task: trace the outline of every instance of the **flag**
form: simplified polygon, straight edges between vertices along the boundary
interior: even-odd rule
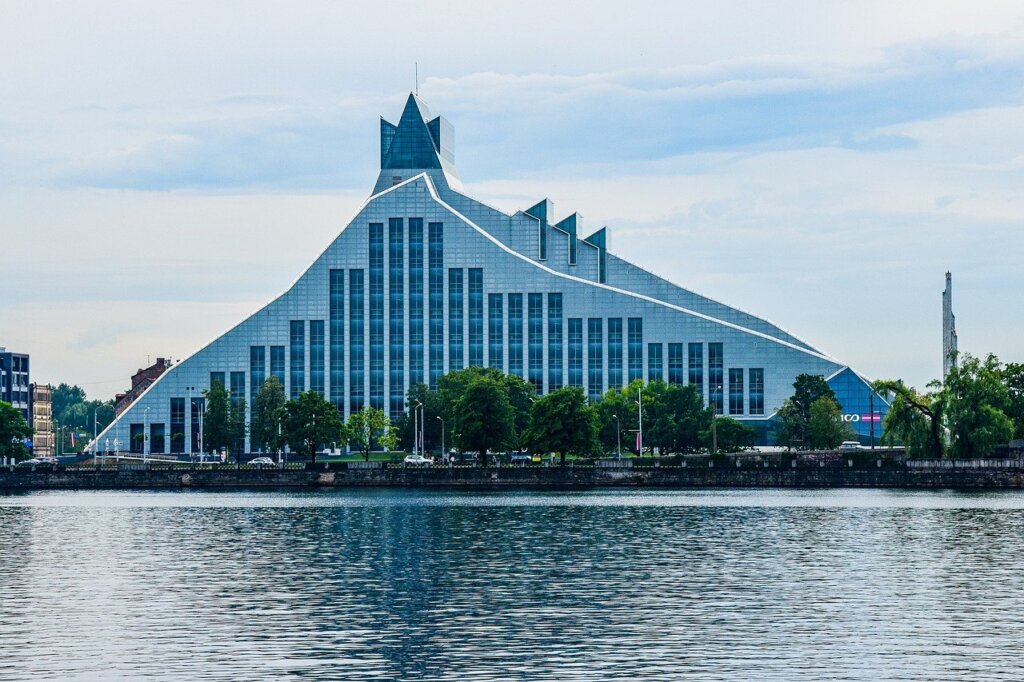
[[[70,434],[70,444],[73,449],[75,446],[75,433],[73,430]]]
[[[640,451],[641,445],[641,435],[639,431],[638,430],[636,437],[635,446],[639,454]]]

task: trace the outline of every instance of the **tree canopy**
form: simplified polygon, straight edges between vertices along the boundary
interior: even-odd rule
[[[462,450],[479,452],[482,465],[487,466],[487,456],[489,451],[514,445],[515,439],[515,412],[510,401],[506,383],[488,375],[478,375],[470,378],[462,393],[453,406],[453,429],[456,443]]]
[[[19,410],[9,403],[0,400],[0,456],[21,459],[28,453],[24,445],[24,439],[31,437],[33,429],[25,420]]]
[[[282,414],[281,410],[286,402],[284,388],[276,377],[272,376],[267,378],[259,390],[253,402],[250,429],[252,450],[277,450],[284,446],[283,429],[281,422]]]
[[[349,445],[364,455],[364,459],[368,461],[371,450],[375,445],[380,447],[393,448],[399,440],[392,428],[388,416],[381,410],[365,404],[361,410],[351,413],[346,426],[347,438]]]
[[[532,449],[536,452],[557,452],[560,456],[560,462],[564,467],[566,455],[586,455],[594,451],[598,445],[594,407],[588,403],[581,387],[563,387],[537,399],[533,403],[530,415],[528,439]]]
[[[281,419],[284,435],[291,450],[295,452],[308,454],[312,462],[316,462],[316,453],[320,447],[330,443],[344,443],[347,438],[346,427],[335,406],[316,391],[307,391],[300,394],[297,399],[287,401],[281,409]]]

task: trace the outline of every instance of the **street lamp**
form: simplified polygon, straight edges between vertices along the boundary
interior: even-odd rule
[[[621,459],[621,426],[620,421],[618,415],[613,415],[614,420],[615,419],[617,427],[617,459]]]
[[[187,426],[188,434],[187,438],[188,444],[188,448],[187,453],[189,457],[190,461],[194,461],[192,446],[192,414],[193,410],[192,397],[192,393],[195,387],[189,386],[185,388],[188,396],[187,412],[188,416]]]
[[[447,453],[445,449],[445,445],[444,436],[445,436],[444,421],[440,415],[436,417],[441,423],[441,450],[442,462],[447,457]]]
[[[716,418],[718,407],[715,399],[716,391],[721,391],[722,386],[719,384],[712,387],[711,394],[712,420],[712,450],[711,454],[713,455],[717,453],[717,437]]]
[[[150,429],[149,424],[149,413],[151,408],[148,405],[144,410],[145,422],[143,459],[146,463],[149,452],[149,433]]]
[[[638,388],[638,399],[635,401],[638,406],[638,436],[637,440],[638,456],[643,457],[643,442],[642,419],[642,383]]]
[[[418,453],[422,456],[422,445],[420,442],[420,429],[422,425],[423,418],[420,416],[423,405],[419,400],[416,400],[414,410],[414,444],[413,453],[414,455]]]

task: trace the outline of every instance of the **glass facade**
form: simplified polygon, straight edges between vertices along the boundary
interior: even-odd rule
[[[285,375],[285,346],[270,346],[270,372],[271,376],[275,377],[281,385],[282,389],[286,386]]]
[[[225,372],[221,371],[210,372],[210,382],[209,384],[210,388],[219,383],[221,386],[226,388]]]
[[[555,390],[563,386],[563,298],[561,293],[548,293],[548,391]]]
[[[508,298],[508,352],[509,374],[523,378],[524,365],[523,358],[524,347],[523,342],[523,295],[519,293],[509,293]]]
[[[683,343],[668,343],[668,383],[673,384],[684,384],[684,368]]]
[[[241,371],[232,371],[230,374],[230,399],[233,406],[238,406],[241,401],[245,399],[245,372]]]
[[[344,356],[345,292],[345,270],[331,269],[329,277],[329,297],[330,371],[330,400],[336,407],[341,414],[345,411],[345,385],[344,378],[345,360]]]
[[[488,366],[504,371],[503,345],[504,341],[503,308],[503,298],[501,294],[488,294]]]
[[[583,387],[583,318],[568,318],[568,385],[574,387]]]
[[[364,326],[365,304],[365,278],[363,269],[350,269],[349,274],[349,377],[350,387],[349,391],[350,407],[350,412],[356,412],[362,409],[365,403],[365,333]]]
[[[703,397],[704,392],[703,371],[703,343],[688,343],[688,383],[696,387],[697,393]]]
[[[309,362],[310,370],[310,390],[317,392],[320,396],[325,396],[326,385],[325,368],[326,341],[325,336],[325,324],[323,320],[309,320],[309,349],[310,357]]]
[[[729,415],[739,415],[743,414],[744,400],[744,374],[743,369],[735,368],[730,368],[728,372],[729,380]]]
[[[443,222],[429,222],[428,227],[429,312],[429,386],[436,391],[440,377],[444,374],[444,249]]]
[[[587,387],[588,397],[592,400],[599,399],[603,393],[603,318],[588,318],[588,380]]]
[[[749,413],[752,415],[764,415],[764,368],[749,368]]]
[[[643,379],[643,318],[628,318],[628,336],[627,340],[628,344],[628,382],[630,382]]]
[[[709,393],[715,408],[718,413],[723,413],[724,409],[724,397],[723,392],[726,388],[723,383],[724,377],[723,343],[708,343],[708,363]]]
[[[186,448],[185,431],[185,398],[180,397],[170,398],[169,414],[170,418],[170,453],[175,454],[184,453]]]
[[[262,346],[250,346],[250,404],[254,404],[256,397],[266,378],[266,347]]]
[[[449,296],[448,314],[449,318],[449,371],[455,371],[463,368],[463,337],[464,323],[463,300],[463,270],[459,268],[451,268],[449,272],[449,282],[448,286]]]
[[[543,293],[528,293],[528,348],[529,370],[528,379],[539,395],[543,390],[543,374],[544,370],[543,355]]]
[[[369,404],[376,409],[385,410],[384,398],[385,382],[385,357],[384,338],[385,334],[384,313],[384,244],[383,223],[370,223],[369,228]]]
[[[648,381],[664,381],[663,358],[663,344],[659,343],[648,343]]]
[[[623,331],[622,318],[608,318],[608,388],[617,390],[621,388],[623,383]]]
[[[165,425],[162,423],[154,423],[150,425],[150,454],[165,454]]]
[[[392,419],[397,418],[404,410],[405,397],[404,376],[404,354],[405,350],[404,317],[404,303],[405,299],[404,282],[404,227],[402,218],[390,218],[388,226],[388,256],[389,282],[388,286],[389,350],[388,358],[389,414]]]
[[[469,315],[468,326],[469,367],[480,367],[484,364],[483,351],[484,340],[483,335],[483,281],[482,268],[468,268],[468,311]]]
[[[409,294],[409,380],[410,386],[425,383],[424,368],[424,264],[423,241],[423,218],[410,218],[408,222],[408,262]]]
[[[296,399],[305,389],[305,321],[298,320],[290,322],[290,344],[289,348],[290,368],[290,399]]]

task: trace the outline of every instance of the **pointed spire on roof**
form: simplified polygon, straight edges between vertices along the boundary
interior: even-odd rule
[[[394,125],[381,118],[381,169],[442,169],[454,174],[454,128],[442,117],[431,118],[430,110],[415,94],[410,93],[398,124]]]

